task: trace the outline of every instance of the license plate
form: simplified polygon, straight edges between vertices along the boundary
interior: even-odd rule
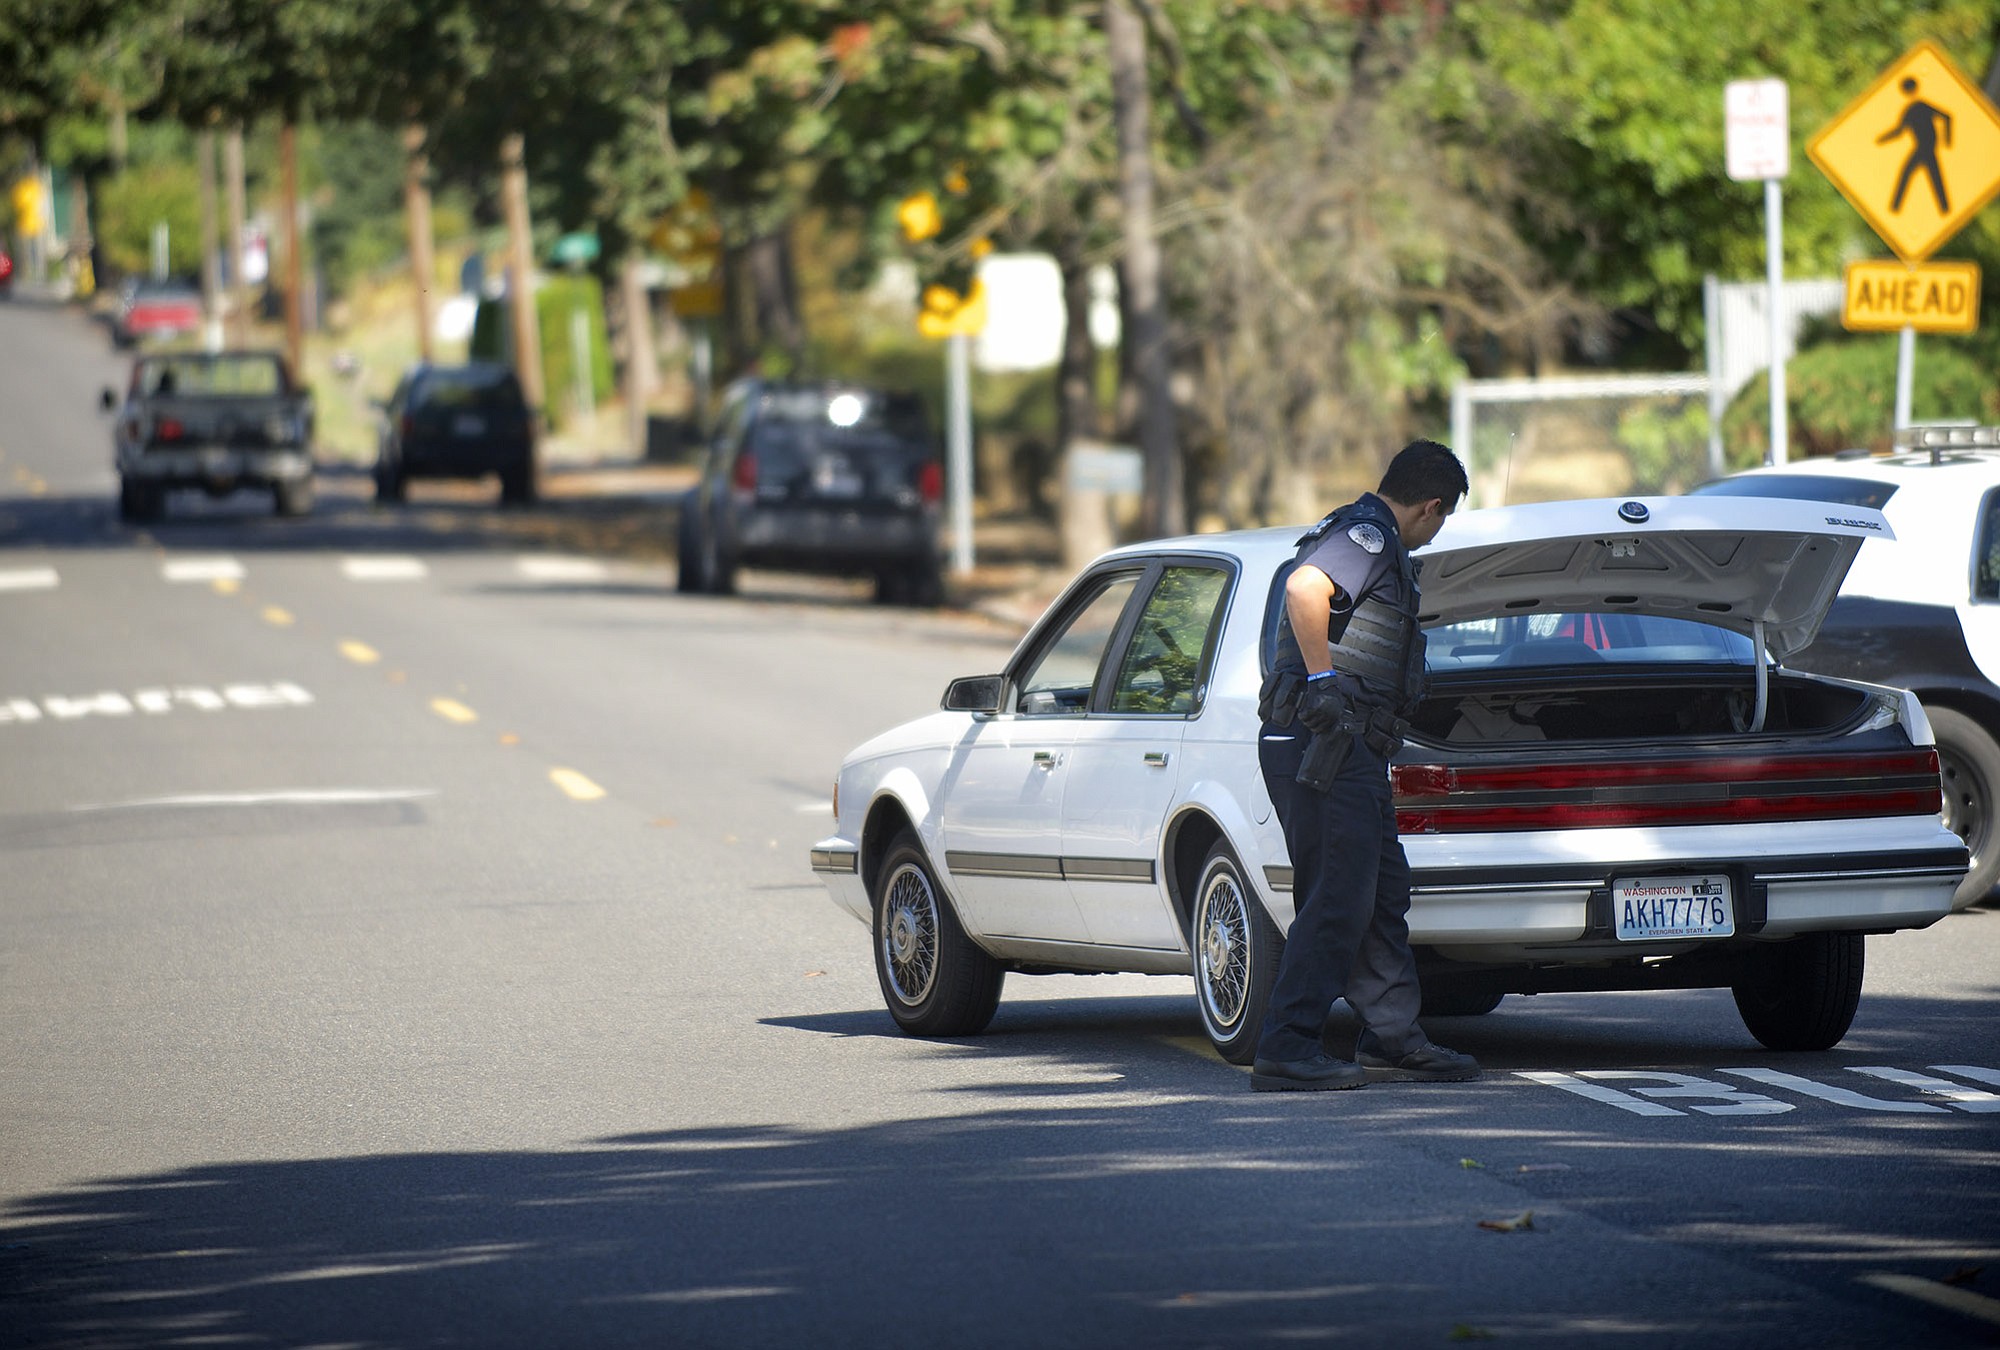
[[[486,429],[485,419],[479,415],[461,414],[454,417],[452,425],[454,434],[461,437],[471,437],[483,435]]]
[[[844,461],[836,459],[822,459],[815,465],[813,480],[816,491],[822,496],[840,498],[852,498],[860,496],[863,490],[863,480],[859,475],[851,472]]]
[[[1725,875],[1632,877],[1614,882],[1610,891],[1617,939],[1624,941],[1639,941],[1726,937],[1734,934],[1731,880]]]

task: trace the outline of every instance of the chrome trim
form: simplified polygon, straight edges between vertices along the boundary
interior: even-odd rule
[[[858,851],[812,849],[811,854],[812,870],[817,873],[839,875],[858,874]]]
[[[955,875],[1051,880],[1060,880],[1063,876],[1061,859],[1053,856],[957,851],[947,850],[946,867]]]
[[[1065,879],[1076,881],[1123,882],[1150,884],[1155,881],[1155,865],[1151,859],[1101,858],[1066,858],[1061,859],[1062,873]]]
[[[1470,884],[1466,885],[1411,885],[1412,895],[1442,894],[1457,895],[1537,893],[1596,889],[1609,884],[1608,877],[1595,878],[1577,878]]]
[[[1753,881],[1767,883],[1776,883],[1863,880],[1879,878],[1891,878],[1915,880],[1932,879],[1963,879],[1964,869],[1950,866],[1912,868],[1882,868],[1808,872],[1775,872],[1754,874]]]
[[[1266,883],[1275,891],[1290,892],[1293,888],[1293,867],[1268,864],[1263,867]]]

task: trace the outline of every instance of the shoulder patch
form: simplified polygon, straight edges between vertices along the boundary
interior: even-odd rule
[[[1385,546],[1385,538],[1380,529],[1372,523],[1364,521],[1351,526],[1347,532],[1350,539],[1370,554],[1379,554]]]

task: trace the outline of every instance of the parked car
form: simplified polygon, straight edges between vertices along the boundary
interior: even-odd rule
[[[939,529],[944,482],[942,466],[919,400],[913,395],[840,384],[789,384],[746,380],[726,393],[696,486],[683,498],[678,532],[679,589],[688,592],[732,592],[740,566],[874,577],[877,598],[890,603],[935,604],[943,597]]]
[[[416,478],[478,479],[492,474],[498,477],[502,504],[527,504],[536,498],[535,422],[513,370],[494,362],[448,366],[421,364],[408,371],[385,406],[374,472],[377,500],[394,503],[405,499],[409,480]]]
[[[159,518],[170,490],[195,487],[218,499],[241,490],[270,490],[279,515],[296,516],[309,512],[314,498],[314,412],[311,392],[295,385],[281,356],[258,350],[145,356],[135,361],[123,400],[109,387],[101,395],[102,409],[115,412],[114,447],[120,479],[119,515],[133,522]]]
[[[0,248],[0,298],[5,298],[11,294],[11,287],[15,268],[12,257],[4,248]]]
[[[1414,885],[1410,919],[1429,1015],[1489,1012],[1506,993],[1730,987],[1749,1032],[1771,1049],[1825,1049],[1846,1034],[1861,991],[1865,935],[1926,926],[1944,916],[1968,865],[1964,844],[1940,824],[1938,763],[1922,708],[1908,691],[1790,671],[1778,663],[1809,641],[1863,542],[1890,533],[1879,512],[1807,502],[1681,497],[1547,503],[1459,513],[1420,558],[1431,684],[1390,772]],[[1104,971],[1193,974],[1202,1025],[1225,1059],[1250,1060],[1293,907],[1289,858],[1258,767],[1256,697],[1276,636],[1263,624],[1268,599],[1297,529],[1196,536],[1116,549],[1083,571],[997,673],[953,681],[939,711],[872,739],[847,756],[836,779],[834,833],[813,847],[812,865],[839,904],[871,927],[877,973],[890,1014],[913,1035],[969,1036],[987,1025],[1007,972]]]
[[[1863,505],[1883,512],[1898,539],[1865,545],[1813,642],[1789,659],[1800,669],[1909,688],[1921,699],[1935,735],[1943,777],[1945,823],[1968,844],[1973,864],[1954,902],[1959,909],[1991,897],[2000,883],[2000,838],[1994,817],[2000,808],[2000,428],[1920,430],[1939,445],[1883,456],[1858,452],[1747,471],[1693,488],[1696,495],[1805,498],[1834,506]]]
[[[144,280],[130,283],[123,292],[112,318],[113,342],[123,349],[143,342],[198,333],[203,323],[202,299],[198,290],[181,282]]]

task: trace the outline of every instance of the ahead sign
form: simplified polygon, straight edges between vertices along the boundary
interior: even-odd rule
[[[1961,228],[2000,188],[2000,113],[1935,44],[1925,40],[1886,69],[1870,87],[1807,145],[1809,156],[1899,256],[1908,262],[1921,262]]]
[[[1867,260],[1850,263],[1846,270],[1846,290],[1842,324],[1851,331],[1898,331],[1906,327],[1922,332],[1968,334],[1977,330],[1980,298],[1980,270],[1974,262],[1934,261],[1912,266],[1889,260]]]

